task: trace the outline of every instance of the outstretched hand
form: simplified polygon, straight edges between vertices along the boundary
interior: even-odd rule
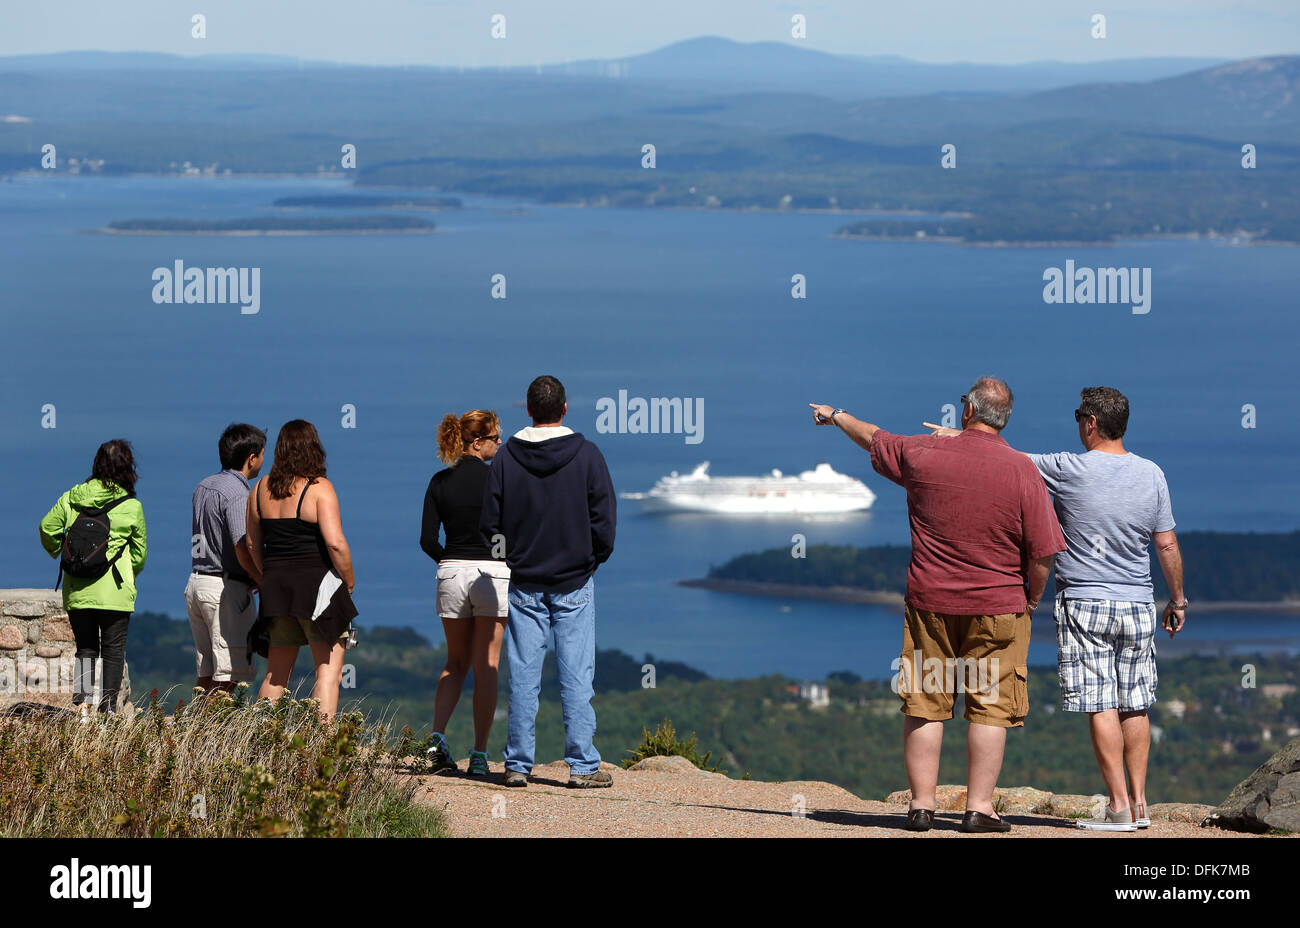
[[[927,422],[922,422],[923,427],[928,428],[932,430],[932,435],[939,437],[955,437],[961,434],[961,430],[942,426]]]
[[[813,409],[814,415],[814,420],[817,425],[827,425],[834,424],[831,416],[834,411],[835,407],[821,404],[810,403],[809,406]]]

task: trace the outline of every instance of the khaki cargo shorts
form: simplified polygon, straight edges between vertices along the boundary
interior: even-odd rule
[[[216,682],[248,682],[254,678],[254,670],[247,649],[247,636],[258,616],[258,607],[249,585],[234,579],[192,573],[185,589],[187,612],[195,645],[197,677],[210,677]]]
[[[952,718],[957,693],[964,694],[966,721],[997,727],[1021,727],[1028,712],[1027,663],[1031,614],[953,615],[919,610],[908,604],[905,608],[902,651],[896,682],[904,715],[938,722]]]

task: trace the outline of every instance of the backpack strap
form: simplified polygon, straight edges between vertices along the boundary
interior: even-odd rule
[[[128,493],[124,496],[119,496],[106,506],[96,507],[78,506],[69,500],[68,506],[73,512],[73,522],[77,521],[77,517],[83,515],[87,512],[99,512],[101,516],[107,517],[110,510],[119,506],[128,499],[135,499],[135,493]],[[107,562],[113,569],[113,580],[117,582],[118,587],[122,585],[122,575],[117,568],[117,561],[131,544],[131,539],[129,534],[120,551]],[[55,579],[55,590],[64,584],[64,559],[59,558],[59,575]],[[73,527],[65,524],[64,529],[64,546],[68,545],[68,529]],[[112,524],[109,524],[109,532],[112,532]]]
[[[297,507],[295,518],[301,520],[301,511],[303,502],[308,488],[315,483],[317,478],[311,477],[301,492]]]

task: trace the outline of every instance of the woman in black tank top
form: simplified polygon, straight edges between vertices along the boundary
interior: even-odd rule
[[[247,519],[248,550],[262,574],[259,618],[249,636],[249,650],[267,657],[267,673],[258,696],[276,701],[285,693],[301,645],[310,645],[316,674],[313,697],[319,700],[321,715],[332,719],[336,712],[345,651],[352,619],[358,614],[350,595],[355,583],[349,548],[342,531],[337,497],[325,474],[325,454],[314,426],[303,420],[294,420],[284,425],[278,435],[272,471],[250,492]],[[285,502],[296,497],[296,506],[290,511]]]

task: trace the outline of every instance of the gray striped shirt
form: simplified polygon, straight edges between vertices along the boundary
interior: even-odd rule
[[[248,481],[239,470],[225,469],[200,481],[193,496],[192,541],[192,569],[207,572],[225,572],[236,578],[246,580],[250,579],[239,563],[235,551],[235,545],[246,536],[245,517],[249,488]]]

